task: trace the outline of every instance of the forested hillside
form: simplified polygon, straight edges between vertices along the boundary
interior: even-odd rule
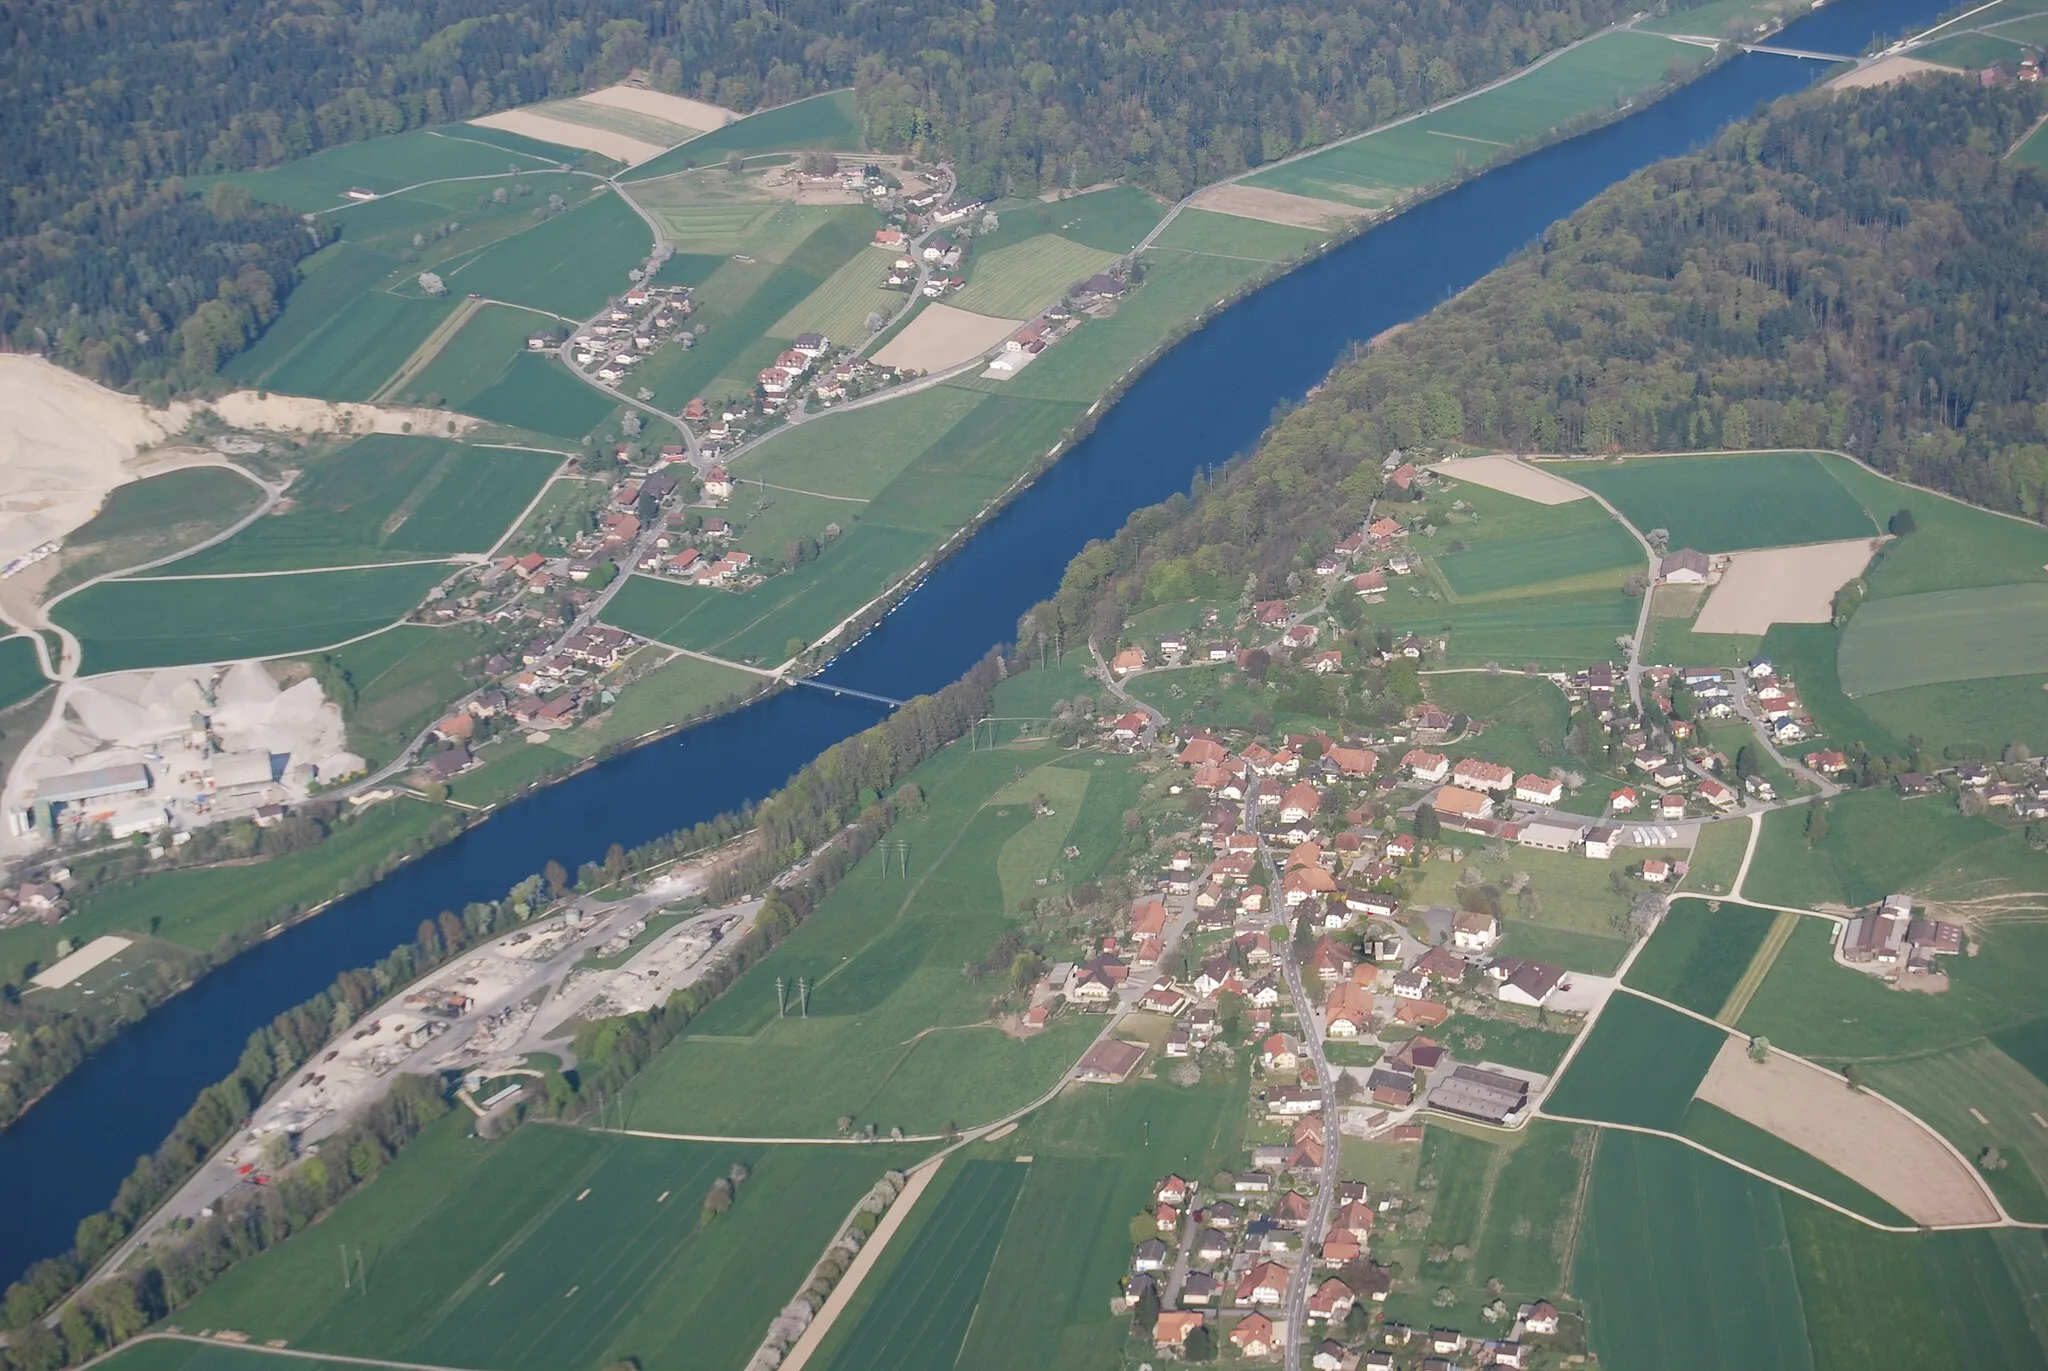
[[[1090,629],[1110,635],[1131,608],[1180,598],[1236,594],[1248,577],[1268,596],[1365,513],[1390,451],[1435,452],[1462,445],[1528,452],[1797,447],[1842,448],[1885,472],[2002,510],[2048,519],[2048,180],[2002,155],[2048,108],[2036,86],[1989,91],[1960,76],[1874,90],[1795,96],[1728,132],[1707,152],[1654,165],[1605,193],[1517,259],[1379,347],[1339,366],[1316,396],[1283,417],[1254,455],[1202,491],[1138,513],[1113,542],[1090,547],[1071,565],[1059,596],[1028,621],[1022,637]]]
[[[1619,0],[1343,0],[1244,6],[1216,0],[1083,0],[1079,4],[962,7],[944,0],[904,0],[886,5],[794,0],[771,7],[712,0],[381,0],[318,5],[288,0],[206,0],[170,6],[147,0],[23,0],[0,16],[0,337],[10,349],[41,351],[108,384],[172,389],[201,384],[292,288],[292,262],[317,245],[281,212],[209,205],[175,179],[276,164],[330,145],[461,119],[598,86],[644,70],[653,86],[748,110],[855,84],[875,144],[958,160],[968,193],[1021,193],[1126,175],[1170,195],[1488,79],[1622,15]],[[214,299],[207,322],[187,333],[182,324]]]

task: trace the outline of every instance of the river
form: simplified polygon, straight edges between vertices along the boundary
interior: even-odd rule
[[[1822,71],[1817,62],[1747,54],[1618,123],[1540,151],[1419,206],[1235,304],[1159,360],[1075,447],[824,673],[824,680],[899,699],[942,688],[1013,631],[1019,615],[1055,590],[1066,563],[1090,540],[1112,535],[1132,511],[1187,489],[1195,475],[1251,448],[1280,403],[1298,398],[1323,378],[1349,345],[1423,313],[1473,283],[1549,226],[1636,169],[1694,148],[1762,102],[1807,86]],[[497,895],[553,858],[572,870],[616,842],[628,847],[767,795],[821,751],[880,718],[880,705],[795,688],[536,792],[360,894],[248,951],[119,1036],[0,1136],[6,1224],[0,1224],[0,1272],[8,1276],[67,1247],[78,1221],[105,1205],[139,1156],[155,1148],[200,1091],[232,1070],[251,1031],[327,986],[340,971],[374,962],[438,911]],[[1775,42],[1816,51],[1858,53],[1872,37],[1934,20],[1943,0],[1839,0],[1788,27]]]

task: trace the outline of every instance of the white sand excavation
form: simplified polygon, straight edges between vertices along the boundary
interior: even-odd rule
[[[3,801],[8,820],[0,851],[15,855],[46,843],[54,832],[106,823],[116,838],[170,828],[173,832],[306,799],[314,782],[330,782],[364,770],[364,760],[348,751],[341,713],[312,678],[283,689],[262,665],[244,662],[222,669],[186,667],[116,673],[67,683],[49,721],[7,775]]]

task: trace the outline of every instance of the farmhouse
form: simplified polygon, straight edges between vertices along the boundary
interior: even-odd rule
[[[1521,1078],[1468,1065],[1460,1065],[1432,1084],[1427,1102],[1430,1108],[1496,1125],[1507,1124],[1526,1108],[1529,1085]]]
[[[1112,1038],[1099,1041],[1082,1057],[1076,1068],[1076,1080],[1098,1083],[1121,1083],[1129,1077],[1142,1059],[1145,1051],[1143,1044],[1126,1042]]]
[[[1704,584],[1708,578],[1711,563],[1705,554],[1691,548],[1683,548],[1666,555],[1659,564],[1659,580],[1671,584]]]

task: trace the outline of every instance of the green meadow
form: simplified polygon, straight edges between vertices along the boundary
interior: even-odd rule
[[[636,167],[626,180],[640,182],[691,168],[718,164],[733,150],[746,154],[824,148],[849,151],[861,146],[860,116],[851,89],[824,94],[755,113],[703,135]]]
[[[573,203],[570,209],[509,236],[441,272],[450,292],[475,294],[491,300],[543,310],[578,321],[596,312],[608,299],[629,289],[628,269],[639,265],[651,249],[651,231],[619,194],[604,194]]]
[[[101,575],[117,573],[177,552],[220,534],[258,507],[262,493],[251,478],[224,467],[190,467],[114,487],[95,517],[65,537],[61,570],[46,583],[46,597]]]
[[[1807,1192],[1837,1203],[1878,1223],[1901,1227],[1912,1226],[1909,1218],[1870,1190],[1785,1140],[1703,1100],[1693,1100],[1676,1132],[1727,1158],[1740,1162]]]
[[[1700,898],[1674,900],[1670,909],[1624,978],[1628,986],[1710,1016],[1715,1016],[1750,966],[1777,916],[1774,911],[1718,900],[1718,910]]]
[[[1871,537],[1881,531],[1862,502],[1813,453],[1754,453],[1722,456],[1637,458],[1597,465],[1575,464],[1571,479],[1606,496],[1639,531],[1666,529],[1672,549],[1687,547],[1716,552]]]
[[[375,765],[391,760],[454,699],[473,687],[473,679],[463,668],[484,652],[484,642],[470,629],[406,624],[343,647],[332,654],[351,684],[355,699],[345,715],[350,747]]]
[[[1623,991],[1611,997],[1565,1074],[1541,1104],[1544,1114],[1675,1130],[1727,1035],[1722,1030]]]
[[[0,709],[10,708],[37,694],[50,683],[42,673],[32,640],[23,634],[0,639]]]
[[[1116,254],[1087,247],[1054,233],[1038,235],[1015,245],[973,254],[968,285],[947,303],[971,312],[1003,318],[1028,318],[1057,301],[1075,284],[1115,263]]]
[[[348,189],[360,187],[384,195],[429,181],[505,174],[509,171],[544,171],[580,155],[569,149],[553,149],[554,157],[474,141],[465,126],[451,130],[422,130],[334,147],[268,171],[236,173],[220,178],[246,187],[255,197],[306,211],[333,210],[349,203],[344,197]],[[530,143],[532,149],[553,146]]]

